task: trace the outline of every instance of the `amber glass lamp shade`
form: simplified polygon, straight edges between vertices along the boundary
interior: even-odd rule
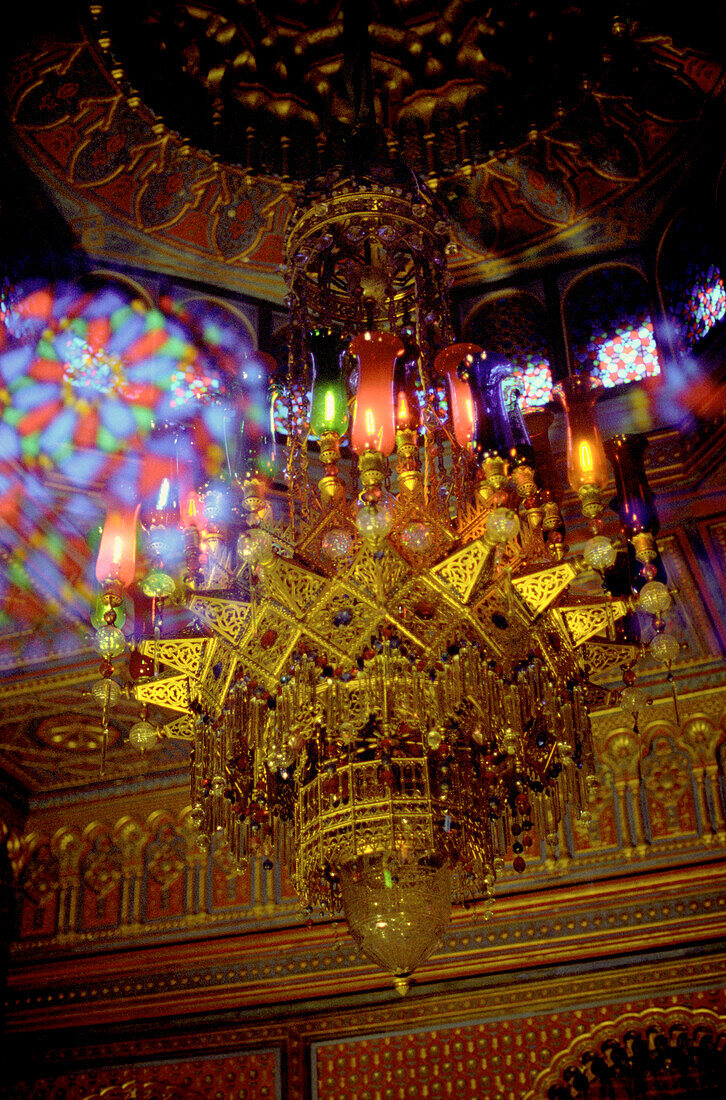
[[[554,389],[562,404],[565,412],[568,480],[573,490],[578,493],[585,488],[603,489],[607,481],[607,462],[595,414],[595,406],[603,388],[600,383],[594,383],[588,372],[562,380]]]
[[[477,421],[473,395],[467,376],[474,362],[482,354],[482,349],[477,345],[470,343],[459,343],[443,348],[434,359],[434,367],[438,374],[446,379],[451,416],[455,438],[460,447],[466,447],[473,439]]]
[[[388,333],[366,332],[355,336],[350,345],[350,353],[358,359],[358,384],[351,440],[352,449],[359,455],[371,450],[387,455],[391,454],[395,445],[394,379],[396,359],[405,352],[403,344],[398,336]]]
[[[340,336],[331,330],[317,329],[311,332],[309,338],[309,346],[313,362],[314,374],[310,421],[311,432],[319,437],[327,433],[334,433],[341,437],[345,434],[348,425],[347,398],[340,360],[343,348]]]
[[[646,437],[641,435],[626,436],[618,435],[605,442],[605,450],[614,470],[616,495],[611,505],[618,514],[625,534],[630,537],[646,532],[656,535],[659,529],[659,523],[653,495],[647,480],[644,463],[644,453],[648,443]]]
[[[109,509],[104,525],[99,546],[96,565],[96,577],[100,584],[117,584],[126,589],[134,580],[136,563],[136,530],[139,504],[133,510]]]

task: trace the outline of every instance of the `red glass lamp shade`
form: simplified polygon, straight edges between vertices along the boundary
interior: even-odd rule
[[[434,361],[434,368],[447,382],[452,422],[457,443],[463,447],[473,440],[476,424],[476,414],[473,396],[469,382],[459,377],[459,368],[462,363],[471,365],[476,357],[481,356],[482,348],[472,343],[461,343],[448,346],[439,352]]]
[[[359,455],[370,449],[386,455],[392,454],[395,444],[394,375],[397,358],[405,352],[400,337],[389,333],[367,332],[357,335],[351,342],[349,351],[358,358],[358,384],[351,440],[352,449]]]
[[[136,530],[139,504],[132,510],[109,509],[107,515],[100,542],[96,566],[96,577],[102,585],[114,583],[126,588],[134,581],[136,558]]]
[[[586,488],[603,489],[608,479],[607,462],[595,414],[595,405],[603,389],[599,383],[594,383],[588,372],[562,380],[553,391],[559,398],[564,408],[566,425],[568,480],[575,493]]]

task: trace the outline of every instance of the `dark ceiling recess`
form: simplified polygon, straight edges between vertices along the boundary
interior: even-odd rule
[[[471,168],[526,142],[536,143],[544,131],[566,141],[597,123],[595,96],[617,101],[618,109],[683,121],[697,110],[692,88],[663,63],[657,48],[659,36],[670,36],[677,45],[686,45],[659,6],[648,4],[526,4],[502,0],[489,6],[470,0],[433,5],[425,0],[373,0],[370,29],[376,118],[388,141],[415,169],[427,171],[434,156],[439,174]],[[339,161],[351,113],[344,72],[341,0],[262,0],[245,3],[150,3],[146,0],[110,0],[88,16],[88,30],[132,101],[139,98],[184,138],[229,162],[269,174],[302,179]],[[624,164],[617,167],[623,176],[638,169]],[[279,159],[281,142],[285,147],[284,167]]]

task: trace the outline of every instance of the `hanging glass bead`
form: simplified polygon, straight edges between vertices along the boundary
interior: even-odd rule
[[[638,598],[638,605],[639,609],[648,613],[656,615],[666,611],[671,605],[671,597],[666,585],[658,581],[648,581],[640,591]]]
[[[493,509],[486,521],[486,536],[493,544],[503,545],[515,538],[519,534],[520,528],[519,518],[513,510],[503,507]]]
[[[415,554],[425,554],[429,552],[433,545],[433,532],[431,526],[422,522],[412,522],[405,527],[401,534],[401,540],[406,549]]]
[[[97,680],[91,687],[91,693],[95,701],[103,706],[112,707],[117,701],[121,692],[121,686],[115,681],[108,678]]]
[[[593,569],[599,572],[603,572],[615,563],[617,552],[614,544],[605,536],[597,535],[586,542],[583,549],[583,556],[586,563]]]
[[[353,540],[351,533],[343,528],[329,528],[322,537],[321,544],[322,553],[331,560],[340,560],[346,557],[350,552]]]
[[[370,542],[377,542],[388,534],[392,525],[392,518],[390,510],[386,504],[379,502],[376,506],[363,505],[360,509],[356,518],[356,525],[362,537]]]
[[[149,722],[142,719],[134,724],[129,731],[129,741],[139,752],[143,753],[150,749],[153,749],[158,743],[158,737],[156,728]]]
[[[644,691],[639,687],[634,685],[624,687],[620,694],[620,706],[622,710],[635,714],[646,705],[646,696]]]
[[[154,570],[148,574],[142,583],[142,592],[149,598],[164,599],[169,597],[175,592],[175,583],[172,577],[162,571]]]
[[[251,565],[263,565],[270,564],[274,558],[273,543],[269,532],[256,528],[243,533],[239,536],[237,544],[237,554],[240,562]]]
[[[110,659],[121,655],[126,650],[126,639],[122,631],[115,627],[106,625],[96,630],[94,638],[94,645],[98,653],[105,657]]]
[[[663,633],[659,633],[651,640],[648,650],[651,656],[658,664],[669,665],[678,658],[680,650],[680,646],[677,640],[674,636]]]

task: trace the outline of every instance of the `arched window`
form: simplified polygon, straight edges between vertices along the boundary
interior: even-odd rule
[[[693,215],[683,215],[673,222],[662,243],[658,265],[658,274],[665,310],[675,325],[675,344],[678,351],[683,352],[693,349],[726,317],[726,291],[723,272],[713,240],[713,236],[701,219]]]
[[[628,266],[599,268],[578,279],[568,291],[565,300],[565,320],[574,371],[588,370],[608,388],[660,374],[660,367],[645,281],[640,273]]]
[[[515,383],[520,392],[523,411],[546,404],[550,400],[553,384],[548,347],[545,311],[539,302],[529,294],[515,293],[500,296],[486,301],[476,309],[465,325],[466,338],[480,345],[487,351],[503,357],[511,363]]]

